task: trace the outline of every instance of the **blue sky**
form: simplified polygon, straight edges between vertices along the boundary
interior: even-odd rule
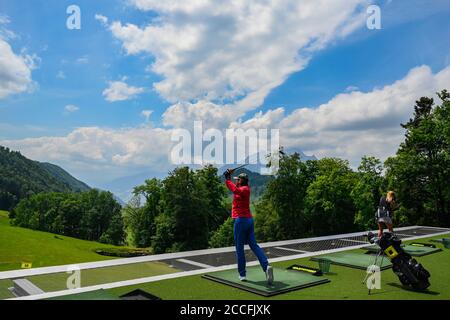
[[[358,34],[316,55],[311,62],[306,70],[294,74],[281,86],[273,90],[266,100],[263,106],[270,107],[281,105],[290,108],[305,106],[314,107],[327,101],[337,94],[343,92],[350,86],[355,86],[364,91],[368,91],[377,86],[383,86],[403,77],[411,68],[422,65],[428,65],[435,71],[440,70],[449,64],[450,44],[448,33],[450,29],[449,5],[446,10],[432,14],[423,19],[419,18],[399,24],[385,22],[382,30],[363,30]]]
[[[118,102],[114,104],[107,103],[101,93],[107,86],[107,81],[118,80],[124,76],[130,76],[130,83],[150,86],[156,77],[145,73],[142,61],[152,59],[137,57],[123,57],[121,47],[93,16],[99,12],[132,20],[144,21],[147,19],[120,2],[106,1],[78,1],[82,15],[82,30],[69,30],[65,27],[67,18],[66,7],[74,2],[68,1],[6,1],[6,6],[2,5],[2,13],[8,16],[12,22],[7,27],[19,35],[19,39],[10,43],[17,53],[23,48],[38,55],[41,61],[38,68],[33,73],[33,80],[40,86],[32,94],[24,93],[0,101],[0,113],[2,121],[14,125],[31,125],[43,128],[45,133],[67,133],[72,127],[97,125],[112,127],[134,125],[142,121],[141,110],[150,107],[161,110],[168,105],[150,90],[135,101]],[[7,138],[24,137],[28,134],[41,136],[42,132],[11,132],[12,137],[3,131],[2,137]],[[76,114],[66,115],[63,107],[70,104],[79,106],[80,110]],[[65,79],[56,78],[60,70],[64,73]],[[86,62],[76,62],[85,58]]]
[[[284,20],[280,20],[281,29],[256,37],[254,52],[250,46],[240,53],[241,48],[230,46],[224,39],[234,39],[244,30],[232,29],[242,21],[233,17],[241,14],[239,6],[231,11],[214,6],[219,15],[208,16],[208,8],[196,7],[196,2],[169,0],[177,9],[169,8],[152,0],[102,0],[92,1],[32,0],[24,1],[2,0],[0,16],[8,19],[0,27],[16,35],[3,38],[17,57],[31,57],[36,64],[31,70],[32,82],[28,90],[8,94],[0,99],[0,142],[21,150],[24,154],[42,161],[51,161],[64,166],[95,185],[103,179],[92,178],[89,168],[105,168],[115,178],[138,173],[151,164],[116,162],[118,154],[123,159],[139,157],[140,153],[127,154],[137,140],[125,141],[119,150],[103,150],[104,140],[98,152],[84,163],[67,138],[56,152],[74,152],[59,158],[37,149],[55,137],[67,137],[79,128],[100,128],[119,134],[135,136],[138,129],[149,125],[141,111],[151,110],[151,127],[167,131],[173,125],[181,123],[199,110],[210,118],[203,119],[226,128],[232,122],[243,123],[250,121],[260,112],[278,123],[289,123],[301,108],[315,109],[322,104],[332,109],[336,97],[343,94],[352,100],[351,90],[365,96],[401,81],[415,83],[407,76],[415,67],[426,66],[419,74],[447,85],[446,74],[438,75],[450,65],[450,5],[449,1],[401,0],[368,2],[355,0],[335,7],[341,10],[350,10],[347,16],[325,10],[312,18],[317,27],[294,22],[286,25],[286,33],[302,30],[312,42],[326,34],[322,48],[309,53],[310,59],[297,68],[286,62],[291,56],[279,52],[269,59],[273,49],[292,51],[296,45],[299,55],[306,49],[303,43],[284,39]],[[359,15],[371,3],[381,5],[382,30],[368,30],[363,22],[353,27],[343,36],[323,24],[327,19],[341,27],[357,16],[352,10],[359,7]],[[322,156],[343,156],[356,163],[363,150],[342,151],[337,142],[329,142],[335,147],[314,148],[286,129],[286,143]],[[122,82],[141,91],[121,101],[108,101],[103,93],[114,82]],[[66,25],[66,7],[76,3],[81,9],[81,30],[67,30]],[[239,110],[235,119],[221,107],[228,104],[237,106],[242,98],[249,97],[253,93],[263,100]],[[270,65],[236,66],[236,61],[253,55]],[[162,30],[150,31],[146,27],[159,25],[173,28],[178,31],[169,35],[166,44]],[[204,60],[228,54],[233,54],[231,60],[223,60],[224,68],[209,61],[202,70]],[[253,74],[262,67],[263,79],[259,82],[254,76],[234,77],[239,72]],[[195,105],[198,101],[210,96],[215,107]],[[172,66],[173,57],[187,59],[187,65]],[[131,24],[143,39],[135,39],[127,24]],[[286,20],[293,17],[276,12],[271,16],[275,21],[281,15]],[[408,113],[406,103],[397,119],[404,119]],[[107,24],[95,19],[95,14],[108,18]],[[270,84],[270,70],[279,83]],[[69,105],[78,107],[70,113],[64,108]],[[214,114],[224,111],[222,119],[215,119]],[[158,61],[162,68],[148,69]],[[223,71],[232,68],[239,71],[230,74]],[[178,48],[176,44],[185,42],[187,47]],[[185,107],[175,107],[177,102],[186,103]],[[41,139],[30,145],[27,139]],[[176,39],[178,33],[185,31],[186,35]],[[189,44],[191,34],[194,40],[190,51]],[[432,92],[441,88],[422,88]],[[201,30],[216,30],[217,35]],[[402,132],[396,131],[398,135],[395,141],[399,141]],[[202,26],[191,31],[188,26]],[[314,2],[304,1],[308,5],[314,6]],[[165,87],[153,86],[165,82]],[[211,77],[203,82],[204,74]],[[162,160],[155,157],[153,164]],[[153,32],[159,37],[154,45],[155,38]],[[324,132],[317,132],[317,138]]]

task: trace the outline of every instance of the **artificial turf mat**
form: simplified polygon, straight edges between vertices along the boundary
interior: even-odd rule
[[[247,268],[246,281],[240,281],[236,269],[229,270],[203,275],[202,278],[208,279],[217,282],[237,288],[267,297],[305,288],[330,282],[330,280],[314,276],[309,274],[288,270],[278,268],[274,268],[274,281],[272,285],[267,284],[266,276],[259,266]]]
[[[412,256],[420,257],[426,255],[431,254],[442,251],[442,249],[423,246],[405,245],[406,246],[402,246],[402,247],[404,251]],[[376,245],[368,247],[364,248],[361,248],[367,250],[368,252],[375,253],[379,252],[380,248]]]
[[[359,269],[366,270],[368,266],[372,265],[375,261],[375,255],[371,255],[355,253],[347,252],[337,252],[337,253],[315,257],[309,259],[313,261],[318,261],[322,259],[329,260],[333,264],[353,268]],[[391,262],[386,258],[382,259],[380,256],[377,263],[381,270],[386,270],[392,266]]]

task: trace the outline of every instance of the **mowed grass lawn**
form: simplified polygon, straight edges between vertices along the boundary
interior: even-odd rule
[[[49,233],[11,226],[9,222],[8,213],[0,210],[0,272],[4,271],[20,269],[23,262],[32,263],[33,268],[89,262],[114,259],[115,258],[99,255],[93,251],[98,248],[110,248],[114,246],[62,236]],[[145,277],[169,273],[179,271],[161,263],[142,263],[132,265],[86,270],[81,272],[81,285],[85,286]],[[33,277],[29,278],[45,291],[54,291],[66,289],[66,281],[70,274],[60,273]],[[0,299],[13,297],[8,288],[13,285],[12,280],[0,280]]]
[[[14,270],[20,269],[23,262],[27,262],[32,263],[32,268],[79,263],[113,259],[112,257],[102,256],[94,252],[94,249],[101,248],[110,248],[114,246],[88,241],[82,240],[29,229],[11,226],[8,213],[4,211],[0,211],[0,271]]]
[[[444,251],[422,257],[416,259],[424,265],[431,274],[431,285],[427,293],[422,293],[406,290],[401,286],[397,276],[390,269],[382,271],[381,284],[381,290],[375,290],[369,297],[367,287],[362,283],[366,271],[333,265],[331,267],[331,273],[325,276],[332,281],[326,284],[299,290],[267,298],[205,279],[200,276],[193,276],[167,280],[140,285],[118,288],[108,290],[113,294],[120,295],[139,288],[149,292],[164,299],[179,299],[196,300],[209,299],[232,300],[252,299],[302,300],[321,299],[340,300],[393,300],[400,299],[415,300],[450,299],[450,250],[444,248],[442,244],[435,244]],[[279,268],[286,268],[295,263],[313,267],[317,267],[317,263],[306,258],[276,263],[272,265]],[[350,252],[363,253],[363,250],[358,249]],[[421,243],[433,238],[420,239]],[[439,236],[434,239],[443,238]],[[415,241],[405,241],[409,243]]]

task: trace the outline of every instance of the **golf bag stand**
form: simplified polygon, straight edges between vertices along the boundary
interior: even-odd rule
[[[392,233],[386,232],[379,238],[370,232],[368,235],[369,242],[377,244],[380,248],[380,252],[382,252],[391,260],[393,271],[398,277],[402,284],[407,287],[417,291],[425,291],[430,285],[429,279],[430,274],[424,267],[403,250],[401,246],[401,240]]]
[[[382,264],[383,265],[384,258],[383,249],[382,251],[381,247],[375,256],[374,261],[371,266],[369,266],[365,277],[362,282],[363,284],[367,283],[367,281],[370,275],[375,273],[376,272],[376,268],[373,268],[373,266],[377,266],[381,268]],[[368,287],[368,295],[370,295],[372,289]],[[381,262],[379,266],[378,265],[377,263],[380,257],[381,257]]]

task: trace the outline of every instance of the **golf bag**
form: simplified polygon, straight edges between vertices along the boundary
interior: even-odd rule
[[[392,268],[394,273],[398,276],[401,283],[406,286],[418,291],[423,291],[430,286],[429,280],[430,274],[424,267],[403,250],[401,246],[401,241],[398,237],[391,233],[385,232],[379,240],[374,234],[369,234],[368,238],[371,243],[376,243],[387,256],[393,264]]]

